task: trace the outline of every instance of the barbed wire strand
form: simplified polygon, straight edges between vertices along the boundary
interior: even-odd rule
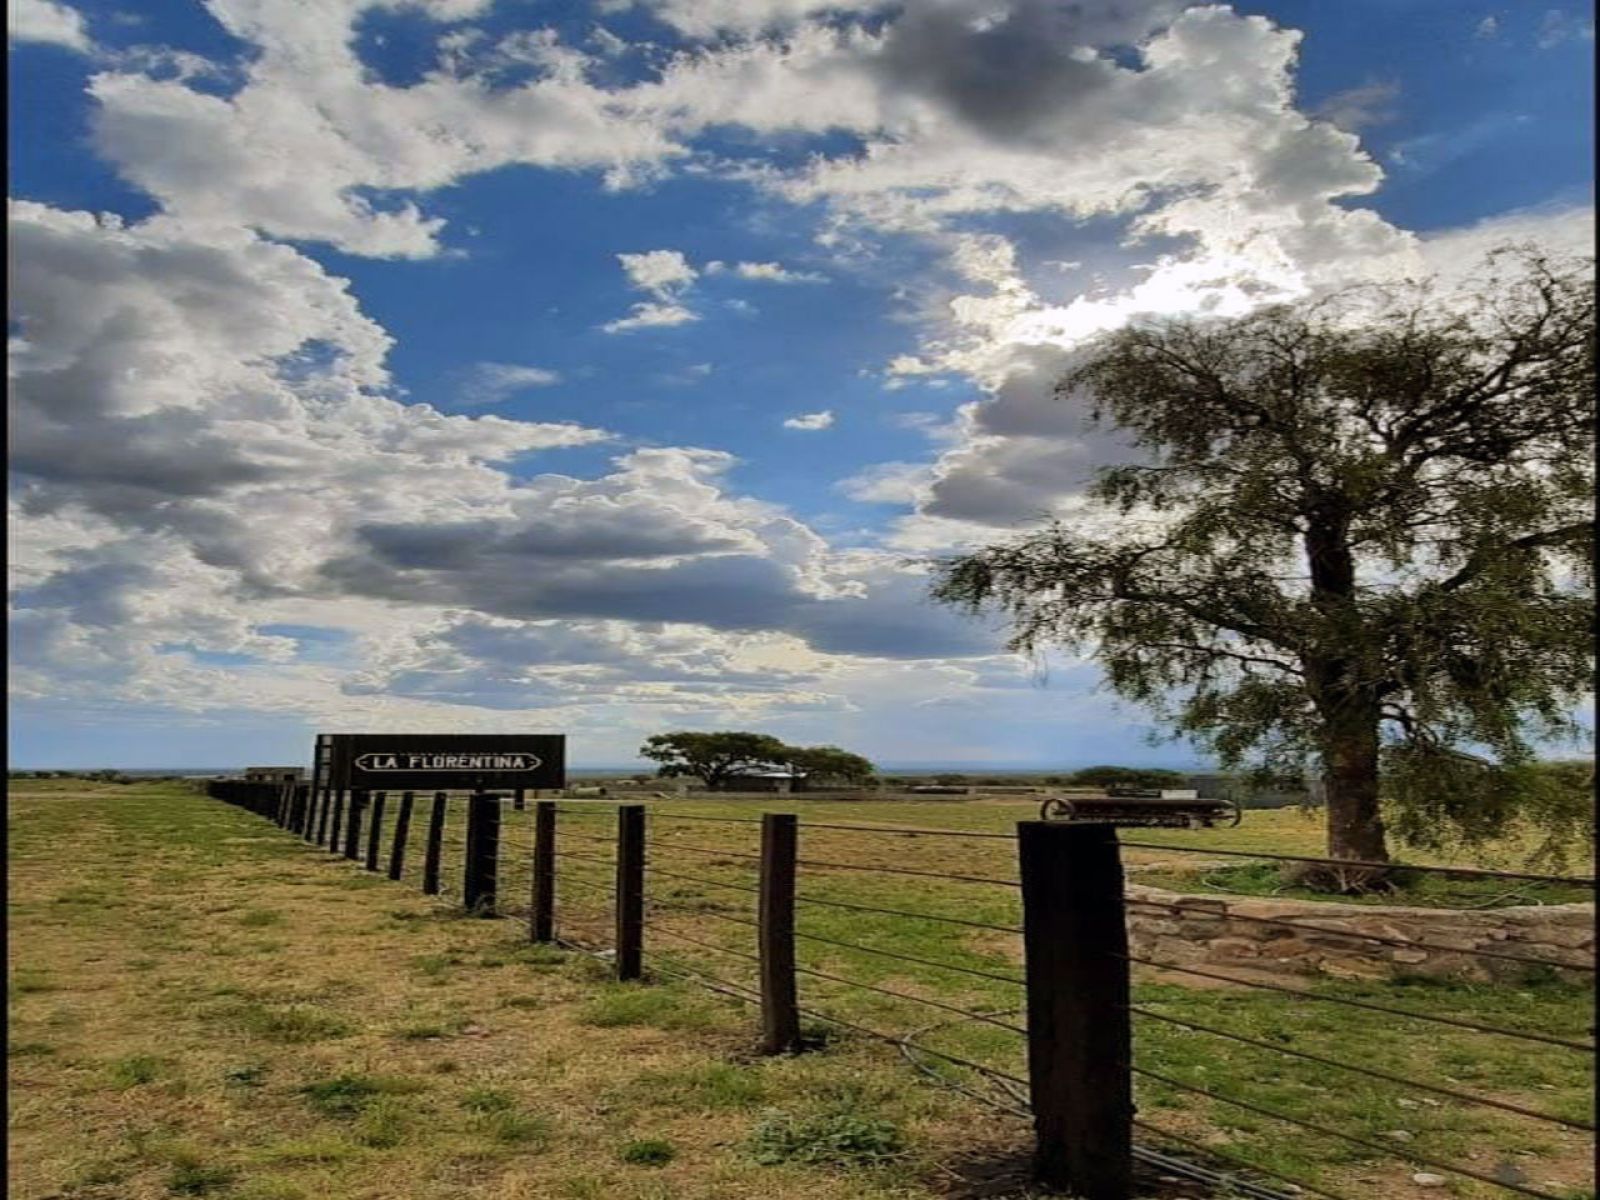
[[[1302,998],[1355,1007],[1418,1020],[1462,1028],[1477,1032],[1557,1046],[1593,1054],[1595,1046],[1552,1036],[1523,1031],[1509,1030],[1454,1018],[1379,1005],[1371,1002],[1291,988],[1263,981],[1248,980],[1193,968],[1127,955],[1128,961],[1163,970],[1202,977],[1243,986],[1273,991]]]
[[[795,937],[859,952],[907,962],[937,969],[951,971],[967,975],[1019,986],[1025,985],[1026,981],[1020,977],[1004,975],[979,969],[919,957],[807,933],[796,930]]]
[[[1020,881],[995,877],[979,876],[942,872],[933,872],[904,868],[843,863],[806,859],[796,859],[797,865],[826,869],[847,870],[927,878],[1003,886],[1013,888],[1021,888]]]
[[[1373,1068],[1328,1058],[1184,1019],[1157,1012],[1142,1006],[1130,1006],[1129,1012],[1188,1029],[1212,1035],[1280,1054],[1447,1097],[1467,1103],[1499,1109],[1531,1118],[1594,1133],[1595,1127],[1592,1123],[1569,1119],[1527,1108],[1522,1106],[1395,1075]]]
[[[731,850],[718,850],[651,838],[646,838],[646,846],[685,851],[716,857],[727,857],[760,860],[761,854]]]
[[[1436,1168],[1543,1200],[1565,1200],[1554,1194],[1525,1186],[1406,1150],[1338,1130],[1263,1106],[1180,1081],[1147,1069],[1133,1067],[1133,1073],[1183,1091],[1199,1095],[1348,1143],[1378,1151],[1385,1156]]]
[[[796,903],[800,905],[810,905],[836,908],[877,914],[926,920],[1011,934],[1020,934],[1024,931],[1018,926],[1007,926],[933,914],[865,905],[849,902],[811,897],[796,896]]]

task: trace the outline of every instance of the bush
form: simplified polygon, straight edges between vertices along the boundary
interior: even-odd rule
[[[620,1159],[626,1163],[645,1166],[664,1166],[675,1158],[677,1152],[670,1142],[659,1139],[643,1139],[633,1141],[624,1145],[619,1152]]]
[[[799,1116],[777,1110],[768,1110],[752,1130],[747,1141],[747,1149],[753,1160],[762,1165],[775,1165],[791,1162],[819,1165],[856,1166],[880,1163],[902,1156],[905,1151],[905,1138],[899,1127],[890,1121],[865,1115],[852,1109],[837,1109],[809,1116]]]

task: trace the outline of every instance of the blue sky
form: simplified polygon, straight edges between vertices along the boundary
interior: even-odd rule
[[[674,727],[764,729],[791,740],[842,744],[888,762],[1193,762],[1185,747],[1147,745],[1148,720],[1105,696],[1088,664],[1019,662],[990,625],[929,606],[916,560],[997,539],[1072,507],[1106,448],[1048,387],[1077,343],[1140,312],[1178,313],[1458,264],[1505,237],[1582,248],[1592,231],[1592,11],[1586,7],[1391,0],[1235,4],[935,0],[905,7],[868,0],[611,0],[597,5],[495,0],[26,3],[11,7],[13,496],[11,759],[18,765],[219,765],[302,758],[316,728],[567,731],[575,765],[627,763],[644,735]]]

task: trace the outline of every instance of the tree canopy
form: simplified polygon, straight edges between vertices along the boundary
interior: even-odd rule
[[[742,731],[680,731],[650,736],[639,752],[641,756],[662,763],[657,772],[662,777],[693,776],[702,779],[709,790],[719,790],[735,777],[746,773],[790,768],[806,774],[818,782],[835,781],[857,785],[873,775],[873,764],[865,758],[832,746],[800,747],[788,745],[771,735]]]
[[[853,785],[864,783],[874,775],[874,766],[868,759],[833,746],[790,747],[786,762],[793,768],[806,774],[812,783],[832,782]]]
[[[1592,263],[1552,262],[1528,250],[1493,254],[1471,286],[1448,291],[1429,281],[1361,288],[1235,318],[1143,321],[1107,336],[1058,387],[1087,400],[1093,420],[1121,431],[1143,460],[1101,470],[1082,515],[939,564],[935,597],[970,610],[996,609],[1010,618],[1013,648],[1033,652],[1054,644],[1092,653],[1115,693],[1154,708],[1173,733],[1211,749],[1227,769],[1249,764],[1282,777],[1320,770],[1327,790],[1332,856],[1387,860],[1385,817],[1409,840],[1493,837],[1520,815],[1541,820],[1553,853],[1587,818],[1525,787],[1535,742],[1571,736],[1573,710],[1592,684],[1594,321]]]
[[[1157,768],[1135,768],[1107,765],[1102,765],[1082,769],[1074,772],[1068,777],[1070,784],[1077,786],[1124,786],[1148,788],[1178,787],[1184,778],[1182,772]]]

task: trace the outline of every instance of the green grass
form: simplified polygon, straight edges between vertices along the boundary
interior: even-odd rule
[[[613,984],[603,962],[526,942],[527,865],[510,858],[501,877],[511,921],[466,921],[415,891],[423,821],[414,819],[406,885],[390,883],[229,808],[170,785],[13,789],[11,823],[13,1193],[25,1199],[210,1194],[230,1200],[364,1200],[378,1192],[428,1200],[462,1194],[679,1200],[711,1194],[781,1200],[925,1200],[948,1190],[963,1153],[1026,1145],[1026,1127],[935,1084],[886,1046],[833,1026],[821,1053],[755,1058],[752,1009],[684,983]],[[1560,1196],[1592,1191],[1587,1137],[1136,1017],[1138,1065],[1364,1136],[1412,1135],[1400,1148],[1495,1169],[1504,1160]],[[1294,1049],[1582,1119],[1594,1094],[1581,1054],[1247,989],[1199,990],[1139,972],[1137,1005]],[[864,949],[801,940],[803,966],[985,1012],[1016,1010],[1022,993],[1008,984],[872,955],[874,947],[1008,976],[1021,970],[1016,937],[905,917],[800,905],[799,930]],[[1143,1080],[1137,1086],[1141,1117],[1357,1200],[1410,1195],[1408,1163],[1297,1133],[1273,1121]],[[1585,1040],[1594,993],[1536,975],[1520,985],[1295,981],[1309,991]],[[672,940],[671,929],[737,952],[754,952],[753,930],[716,918],[753,916],[751,894],[651,875],[647,962],[659,981],[674,967],[752,985],[754,963]],[[902,1000],[803,976],[805,1007],[1024,1075],[1016,1035]],[[804,868],[800,894],[1013,926],[1020,916],[1013,888]],[[758,826],[671,822],[668,813],[755,816],[761,800],[666,802],[654,807],[652,865],[748,888]],[[1014,877],[1014,845],[808,828],[802,857]],[[1008,830],[1032,803],[863,803],[783,803],[815,820]],[[1248,815],[1239,830],[1141,833],[1139,840],[1302,853],[1320,848],[1320,823],[1292,810]],[[604,895],[558,886],[562,935],[604,948],[613,928]],[[562,860],[562,879],[610,886],[610,867]],[[447,827],[446,886],[459,886],[459,805]],[[623,1161],[623,1147],[658,1141],[674,1153],[660,1165]],[[925,1063],[931,1073],[980,1091],[994,1086],[958,1067]],[[506,844],[526,845],[532,814],[506,812]],[[611,821],[562,817],[564,832],[606,835]],[[1166,851],[1128,851],[1130,864],[1188,861]],[[1226,877],[1242,890],[1272,885],[1256,868]],[[1452,1184],[1452,1196],[1488,1200],[1490,1189]]]
[[[107,1072],[113,1085],[120,1088],[130,1088],[154,1082],[162,1073],[166,1065],[163,1059],[154,1056],[139,1054],[118,1059],[108,1065]]]
[[[1389,891],[1336,898],[1341,902],[1375,905],[1410,905],[1428,907],[1486,908],[1520,905],[1583,903],[1593,898],[1592,888],[1528,881],[1448,877],[1424,871],[1408,871],[1402,868],[1392,873]],[[1199,871],[1165,871],[1141,873],[1138,882],[1177,891],[1196,893],[1214,892],[1306,900],[1328,900],[1328,895],[1297,885],[1279,864],[1248,863]]]
[[[653,986],[626,983],[603,985],[595,996],[584,1005],[578,1018],[582,1023],[602,1028],[643,1025],[673,1031],[705,1029],[714,1021],[712,1011],[702,998],[676,986]]]
[[[301,1086],[299,1091],[313,1111],[327,1117],[351,1117],[364,1113],[379,1097],[409,1095],[424,1090],[425,1085],[415,1080],[399,1077],[342,1074]]]
[[[622,1162],[638,1166],[661,1167],[671,1162],[676,1156],[676,1150],[672,1143],[663,1139],[652,1138],[633,1140],[623,1145],[618,1152],[618,1157]]]
[[[766,1111],[747,1139],[746,1148],[753,1160],[764,1165],[795,1163],[841,1167],[873,1166],[902,1156],[906,1149],[905,1133],[893,1123],[848,1107],[801,1115],[779,1110]]]

